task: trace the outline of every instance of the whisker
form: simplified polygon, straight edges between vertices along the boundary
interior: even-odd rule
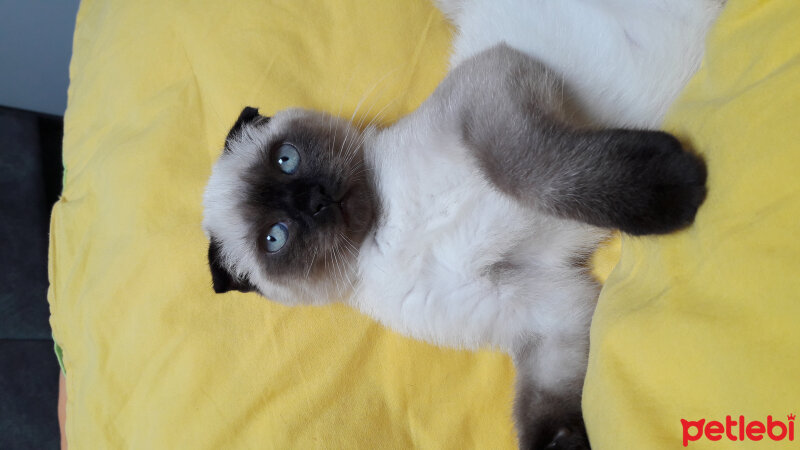
[[[366,112],[361,115],[356,126],[357,128],[362,129],[364,122],[372,111],[374,107],[378,104],[378,100],[381,99],[384,93],[384,92],[391,86],[387,84],[382,87],[374,97],[371,103],[369,108]]]
[[[346,88],[340,92],[339,101],[339,108],[337,113],[336,118],[340,117],[344,105],[345,97],[346,92],[349,96],[350,89],[352,86],[352,82],[358,70],[353,70],[347,84]],[[337,131],[334,127],[334,134],[333,138],[331,142],[331,152],[336,140]],[[331,115],[329,122],[329,132],[332,124],[334,117]]]
[[[316,257],[318,252],[318,249],[315,249],[311,259],[311,263],[309,265],[305,274],[305,279],[307,280],[310,273],[311,268],[312,268]]]
[[[357,113],[361,107],[363,103],[368,97],[385,79],[399,70],[399,67],[391,70],[373,84],[369,89],[362,97],[356,106],[352,114],[350,119],[350,123],[352,124]],[[342,149],[347,141],[347,135],[342,144]],[[341,153],[341,147],[340,149],[340,155]]]
[[[341,276],[342,278],[335,247],[331,253],[332,260],[334,264],[335,273],[334,276],[335,288],[339,297],[341,293],[340,281],[341,283]]]
[[[387,109],[395,103],[400,97],[398,96],[384,106],[367,124],[365,128],[364,128],[358,141],[355,145],[351,145],[352,149],[349,153],[348,158],[344,164],[348,165],[356,155],[358,150],[364,143],[369,134],[366,130],[373,126],[377,121],[382,120],[383,116],[388,111]]]
[[[350,285],[351,291],[355,291],[355,286],[353,285],[353,281],[349,270],[347,270],[346,263],[342,254],[342,261],[343,265],[345,265],[344,269],[345,271],[344,276],[344,280]],[[352,244],[346,236],[340,233],[339,236],[344,239],[342,242],[349,243],[351,246]],[[352,255],[352,252],[346,246],[344,249],[350,251]]]
[[[352,249],[356,251],[357,251],[357,249],[351,240],[346,236],[342,234],[339,235],[342,237],[344,243],[346,244]]]

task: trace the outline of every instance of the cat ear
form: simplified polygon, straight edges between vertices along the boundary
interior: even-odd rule
[[[212,238],[209,245],[208,258],[210,270],[212,276],[213,288],[216,293],[221,294],[233,290],[237,290],[241,292],[249,292],[255,289],[247,280],[241,280],[237,277],[231,274],[221,263],[219,244]]]
[[[226,137],[225,152],[230,151],[230,142],[240,134],[243,127],[247,124],[254,122],[260,118],[264,118],[269,121],[269,118],[261,116],[257,108],[248,106],[243,109],[238,118]]]

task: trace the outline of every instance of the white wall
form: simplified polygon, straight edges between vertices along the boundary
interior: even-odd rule
[[[59,115],[63,115],[66,105],[68,81],[68,68],[71,52],[75,18],[77,12],[79,0],[0,0],[0,105]]]

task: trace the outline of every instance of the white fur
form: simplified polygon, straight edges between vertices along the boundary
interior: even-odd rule
[[[723,4],[719,0],[441,0],[439,4],[458,26],[451,62],[453,66],[480,51],[502,42],[533,56],[558,73],[586,112],[598,123],[605,125],[652,128],[659,125],[668,108],[699,65],[703,54],[705,34]]]
[[[368,148],[369,153],[384,204],[384,219],[373,238],[366,241],[360,251],[359,262],[361,287],[354,305],[400,333],[442,345],[471,348],[490,345],[509,350],[522,337],[559,334],[559,330],[587,330],[597,286],[569,269],[571,256],[590,252],[604,234],[600,230],[575,222],[553,218],[524,207],[489,186],[466,149],[440,128],[431,129],[436,110],[424,107],[411,116],[378,135]],[[515,281],[496,282],[488,271],[493,263],[513,260]]]
[[[425,103],[418,111],[366,141],[367,163],[374,169],[385,216],[376,234],[363,243],[358,261],[361,283],[352,305],[405,335],[443,345],[470,348],[488,345],[511,351],[522,342],[538,341],[539,350],[529,369],[542,384],[557,384],[565,375],[582,373],[585,356],[565,354],[583,348],[562,344],[587,334],[599,287],[572,265],[571,257],[592,251],[605,234],[597,228],[532,212],[488,186],[467,149],[458,144],[456,124],[443,123],[435,108]],[[501,41],[535,56],[566,79],[567,85],[594,122],[605,125],[650,127],[659,123],[670,104],[701,61],[704,35],[719,8],[719,3],[703,0],[466,0],[462,2],[444,2],[445,12],[454,19],[459,31],[454,42],[453,65]],[[504,258],[512,260],[518,269],[513,282],[496,283],[486,269]]]

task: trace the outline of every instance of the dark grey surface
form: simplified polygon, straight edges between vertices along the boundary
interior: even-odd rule
[[[49,316],[46,294],[48,285],[46,264],[48,244],[49,214],[51,206],[60,191],[60,151],[62,128],[62,119],[22,111],[0,108],[0,218],[0,249],[0,302],[0,338],[27,339],[50,339]]]
[[[0,373],[0,449],[58,449],[60,440],[57,416],[58,374],[59,368],[53,353],[52,341],[42,340],[12,340],[2,339],[0,343],[0,365],[3,369]]]
[[[61,189],[61,142],[63,123],[62,118],[0,107],[0,243],[0,329],[0,449],[58,449],[57,397],[59,369],[54,353],[49,322],[49,309],[46,298],[47,286],[47,257],[49,212]]]
[[[30,110],[59,115],[63,115],[66,106],[69,62],[71,56],[73,32],[79,0],[0,0],[0,74],[0,104]]]

